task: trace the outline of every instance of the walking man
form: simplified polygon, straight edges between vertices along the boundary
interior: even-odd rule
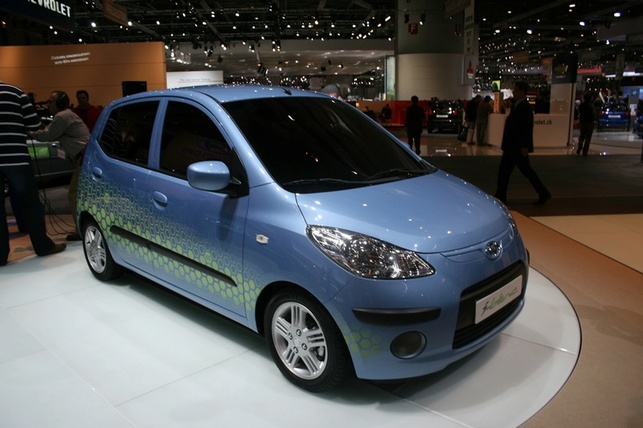
[[[516,165],[520,171],[529,181],[540,197],[533,204],[543,205],[551,198],[551,194],[541,181],[535,171],[530,167],[529,154],[534,151],[533,141],[534,115],[533,110],[526,98],[529,87],[525,81],[516,81],[513,87],[513,104],[505,123],[501,147],[503,152],[500,163],[498,175],[497,188],[495,195],[501,202],[506,203],[509,178]]]

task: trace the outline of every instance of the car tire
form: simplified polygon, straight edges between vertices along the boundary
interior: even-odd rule
[[[289,381],[305,390],[316,393],[328,390],[341,384],[352,373],[352,366],[344,340],[333,320],[321,304],[312,298],[295,291],[289,291],[274,296],[269,303],[264,318],[264,331],[266,340],[272,356],[280,371]]]
[[[102,281],[109,281],[117,278],[124,273],[124,268],[114,262],[102,232],[100,228],[94,220],[89,220],[83,226],[83,231],[82,236],[83,242],[83,246],[86,262],[92,273],[96,278]]]

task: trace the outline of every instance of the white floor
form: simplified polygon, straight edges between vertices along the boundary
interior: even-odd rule
[[[47,258],[25,257],[3,266],[0,278],[0,425],[4,427],[235,427],[311,427],[346,426],[348,418],[354,427],[430,426],[435,427],[509,427],[521,424],[546,404],[559,390],[573,370],[580,351],[580,328],[573,309],[562,293],[539,273],[531,269],[525,308],[517,320],[494,341],[474,355],[437,374],[396,385],[377,385],[355,380],[335,392],[320,395],[306,393],[286,382],[272,361],[262,338],[243,328],[128,274],[115,283],[102,283],[94,279],[85,265],[81,244],[73,242],[65,252]]]

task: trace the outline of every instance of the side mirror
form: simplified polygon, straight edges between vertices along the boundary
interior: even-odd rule
[[[207,191],[218,191],[223,189],[230,184],[230,172],[228,167],[221,161],[200,161],[192,164],[188,166],[187,173],[188,183],[194,188]]]

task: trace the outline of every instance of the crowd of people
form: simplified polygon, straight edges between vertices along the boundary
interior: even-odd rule
[[[67,157],[75,167],[69,187],[68,197],[71,214],[75,215],[77,186],[83,155],[92,130],[100,113],[100,108],[89,104],[89,93],[85,90],[78,90],[76,94],[78,104],[73,109],[68,94],[59,90],[52,91],[46,103],[47,109],[39,108],[33,93],[28,95],[16,86],[0,81],[0,181],[6,184],[11,197],[12,208],[21,232],[28,233],[35,253],[40,257],[62,252],[67,246],[63,243],[56,244],[46,233],[44,206],[40,199],[26,140],[31,139],[38,141],[58,141]],[[0,267],[7,264],[10,251],[9,232],[5,203],[0,205]],[[76,227],[65,239],[75,241],[81,239]],[[47,114],[52,120],[44,126],[41,118]]]

